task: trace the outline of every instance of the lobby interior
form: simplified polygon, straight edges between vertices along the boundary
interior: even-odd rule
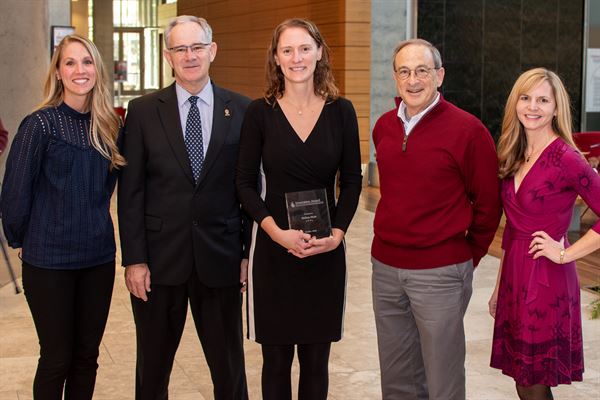
[[[391,82],[389,55],[397,41],[416,33],[444,46],[443,56],[448,69],[444,95],[484,120],[496,137],[503,100],[518,72],[532,65],[543,65],[562,72],[575,90],[573,109],[576,115],[576,131],[591,130],[600,131],[600,112],[585,112],[585,49],[600,48],[600,22],[590,19],[590,9],[595,0],[563,1],[528,1],[529,9],[519,1],[499,1],[333,0],[281,0],[276,9],[269,1],[139,0],[159,7],[150,27],[113,25],[114,3],[128,4],[136,0],[6,0],[11,12],[0,13],[0,35],[46,52],[32,56],[0,48],[0,72],[16,78],[0,82],[0,111],[12,138],[22,117],[41,99],[41,85],[47,65],[51,26],[74,26],[79,31],[95,31],[94,40],[104,44],[105,59],[117,61],[123,57],[125,35],[136,29],[136,37],[147,35],[160,40],[161,26],[171,15],[186,14],[204,15],[213,26],[220,53],[212,69],[215,82],[254,97],[260,96],[263,84],[264,42],[278,22],[293,15],[305,16],[317,21],[333,50],[336,78],[344,95],[354,102],[359,118],[365,185],[358,210],[347,237],[348,283],[344,338],[331,349],[329,399],[381,399],[374,318],[372,309],[370,249],[373,217],[378,198],[375,156],[370,141],[370,131],[378,116],[393,105],[394,88]],[[465,320],[467,340],[467,398],[473,400],[500,400],[516,398],[513,380],[489,367],[493,323],[486,306],[494,286],[499,262],[502,225],[488,253],[474,274],[474,291]],[[32,384],[39,351],[34,325],[23,294],[16,295],[4,262],[0,260],[0,400],[32,399]],[[134,398],[135,332],[128,293],[124,285],[118,250],[115,286],[107,328],[102,342],[95,400],[124,400]],[[600,287],[600,250],[577,262],[581,288],[585,363],[584,381],[555,389],[555,399],[600,399],[600,319],[591,319],[591,304],[600,298],[590,287]],[[212,399],[210,377],[190,314],[171,377],[171,400]],[[160,42],[144,54],[157,53],[155,77],[137,81],[121,99],[143,94],[172,82],[171,72],[160,60]],[[251,399],[260,399],[261,353],[258,344],[245,340],[246,368]],[[39,21],[46,31],[28,34],[14,27],[17,20]],[[572,241],[599,219],[590,209],[580,220],[580,229],[570,233]],[[532,29],[511,42],[514,17]],[[528,39],[552,36],[551,45],[537,49]],[[15,251],[9,249],[9,256],[18,278],[21,264]],[[577,27],[575,35],[561,31],[560,26]],[[461,24],[463,36],[456,36],[454,23]],[[21,71],[23,65],[31,66],[26,77]],[[297,367],[295,363],[293,384],[297,387]],[[115,94],[124,89],[123,84],[116,83]],[[0,173],[4,172],[5,156],[0,161]],[[43,4],[42,11],[27,6]],[[117,221],[114,201],[111,211]],[[90,20],[88,10],[96,11]],[[600,21],[600,7],[595,15]]]

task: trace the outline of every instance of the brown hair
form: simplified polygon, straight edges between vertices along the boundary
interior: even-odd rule
[[[37,110],[48,107],[57,106],[64,102],[64,88],[56,73],[59,69],[63,49],[70,43],[79,43],[84,46],[92,58],[96,74],[96,82],[92,90],[88,93],[85,106],[91,111],[91,125],[89,136],[91,144],[100,154],[111,162],[111,168],[118,168],[125,165],[126,161],[120,153],[116,143],[120,128],[121,121],[113,109],[111,92],[108,83],[108,76],[97,47],[89,39],[76,35],[68,35],[63,38],[57,47],[52,57],[44,86],[44,100],[37,108]]]
[[[315,94],[327,99],[335,99],[339,97],[339,90],[335,83],[329,58],[329,49],[316,25],[312,22],[304,19],[293,18],[284,21],[275,28],[267,54],[266,73],[267,89],[265,90],[264,97],[269,104],[273,104],[275,99],[281,98],[285,90],[285,83],[284,76],[280,68],[275,61],[275,57],[279,40],[282,33],[288,28],[297,27],[305,29],[314,40],[318,47],[322,49],[322,57],[317,63],[313,78]]]
[[[544,68],[535,68],[522,73],[515,83],[510,93],[505,106],[501,135],[498,142],[499,177],[503,178],[514,175],[524,162],[527,148],[527,139],[524,128],[518,118],[516,110],[517,103],[521,95],[545,81],[550,84],[556,101],[556,115],[552,120],[552,131],[574,148],[577,149],[572,136],[572,122],[569,96],[561,80],[556,73]]]

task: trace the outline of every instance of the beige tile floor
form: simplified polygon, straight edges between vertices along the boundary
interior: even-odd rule
[[[348,234],[347,247],[349,277],[344,339],[333,345],[330,364],[330,400],[365,400],[381,398],[374,321],[372,311],[370,284],[370,249],[373,213],[359,209]],[[475,272],[474,291],[466,317],[467,343],[467,395],[470,400],[494,400],[515,399],[512,380],[488,366],[492,331],[492,320],[487,313],[487,301],[493,287],[498,266],[498,259],[487,256]],[[34,327],[23,295],[15,296],[11,285],[0,288],[0,400],[23,400],[32,398],[31,386],[37,360],[38,348]],[[119,266],[108,324],[102,343],[95,399],[102,400],[132,399],[134,386],[135,335],[129,300]],[[177,355],[170,386],[172,400],[193,400],[212,399],[210,377],[192,324],[188,323]],[[555,389],[556,399],[600,400],[600,320],[590,320],[586,306],[595,298],[587,292],[582,292],[582,304],[586,365],[585,382]],[[261,366],[260,347],[255,343],[246,341],[245,346],[249,388],[252,399],[260,399],[260,370]],[[297,367],[294,367],[294,377],[297,382]]]

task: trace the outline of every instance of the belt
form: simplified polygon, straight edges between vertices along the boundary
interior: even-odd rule
[[[542,261],[542,257],[533,260],[533,265],[530,274],[527,287],[527,294],[524,303],[529,304],[538,298],[539,286],[549,287],[548,271],[541,262]],[[533,238],[533,232],[529,233],[520,232],[512,229],[511,239],[516,240],[524,240],[531,241]],[[559,234],[547,233],[555,240],[560,241],[561,238],[566,238],[566,233]],[[548,259],[546,258],[547,261],[553,263]]]

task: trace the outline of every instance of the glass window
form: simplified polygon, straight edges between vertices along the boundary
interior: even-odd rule
[[[588,0],[586,6],[587,29],[584,33],[587,46],[584,47],[585,62],[584,90],[583,103],[585,108],[582,117],[582,130],[587,131],[600,131],[600,2]]]
[[[157,14],[158,0],[113,0],[113,25],[116,27],[157,27]]]
[[[125,101],[133,96],[139,96],[151,91],[159,89],[160,81],[159,77],[160,71],[160,47],[157,23],[157,13],[159,0],[113,0],[114,48],[115,72],[115,91],[120,99],[122,95]]]

